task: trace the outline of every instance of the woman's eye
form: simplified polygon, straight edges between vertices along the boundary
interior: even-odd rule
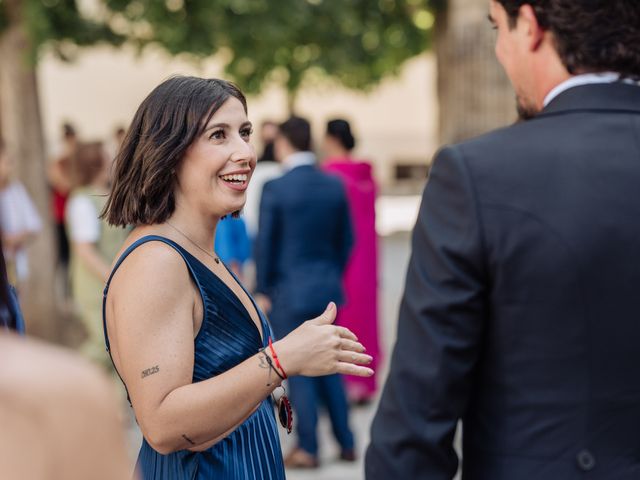
[[[245,128],[240,131],[241,136],[245,138],[249,138],[253,132],[253,129],[251,128]]]
[[[211,134],[209,138],[212,139],[217,140],[221,140],[225,138],[224,135],[224,131],[222,130],[216,130]]]

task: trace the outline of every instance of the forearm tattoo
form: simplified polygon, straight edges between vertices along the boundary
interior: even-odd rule
[[[182,436],[188,443],[192,445],[196,445],[197,444],[184,434]]]
[[[272,372],[275,372],[278,377],[282,380],[286,380],[280,373],[274,365],[272,360],[270,356],[266,353],[264,348],[259,350],[260,368],[269,369],[269,373],[268,382],[265,386],[269,387],[272,385],[271,378]]]
[[[143,379],[149,376],[159,372],[159,367],[160,366],[156,365],[141,372],[141,378],[143,378]]]
[[[272,385],[271,378],[272,375],[271,368],[269,361],[270,359],[267,355],[262,349],[259,353],[259,367],[263,369],[267,369],[268,371],[268,377],[267,381],[266,386],[269,387]]]

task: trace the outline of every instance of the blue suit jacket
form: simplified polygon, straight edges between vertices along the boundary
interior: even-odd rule
[[[295,316],[316,315],[322,312],[331,300],[340,305],[343,301],[342,277],[353,242],[350,215],[345,191],[339,179],[328,175],[311,166],[298,166],[281,177],[264,184],[260,206],[259,227],[256,243],[257,291],[271,297],[275,311],[284,309]]]
[[[436,157],[413,234],[413,247],[399,319],[398,334],[387,382],[372,428],[372,442],[366,456],[366,479],[444,480],[453,478],[459,465],[452,444],[458,420],[463,424],[463,480],[628,480],[640,478],[640,125],[640,88],[620,83],[575,87],[560,94],[536,118],[442,150]]]

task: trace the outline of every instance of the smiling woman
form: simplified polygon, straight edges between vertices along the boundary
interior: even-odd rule
[[[281,340],[274,341],[268,321],[245,289],[218,258],[213,249],[217,221],[242,209],[246,199],[246,190],[257,159],[250,141],[252,126],[248,120],[246,99],[235,85],[222,80],[174,76],[160,85],[141,103],[116,159],[113,188],[104,214],[111,224],[135,226],[115,263],[104,293],[105,340],[114,364],[123,381],[144,437],[136,466],[142,479],[236,479],[261,478],[284,479],[284,472],[271,395],[289,375],[317,376],[337,373],[370,376],[374,371],[364,366],[372,361],[350,330],[332,325],[337,310],[332,302],[321,316],[308,321]],[[285,398],[278,401],[280,421],[288,431],[291,427],[290,408]]]

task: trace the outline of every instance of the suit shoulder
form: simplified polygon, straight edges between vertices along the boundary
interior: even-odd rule
[[[332,186],[335,188],[343,189],[344,187],[344,183],[342,179],[338,176],[337,175],[326,172],[319,172],[323,177],[327,183],[327,184]]]
[[[555,149],[562,138],[562,133],[566,125],[563,121],[561,125],[554,125],[559,119],[544,117],[521,122],[489,132],[471,139],[444,147],[439,153],[445,150],[451,150],[464,159],[465,164],[472,170],[498,169],[517,170],[531,163],[531,159],[535,156],[538,162],[548,157],[543,154],[547,149]]]
[[[270,192],[274,190],[279,188],[279,187],[282,183],[283,176],[280,176],[269,180],[265,182],[262,188],[263,195],[266,192]]]

